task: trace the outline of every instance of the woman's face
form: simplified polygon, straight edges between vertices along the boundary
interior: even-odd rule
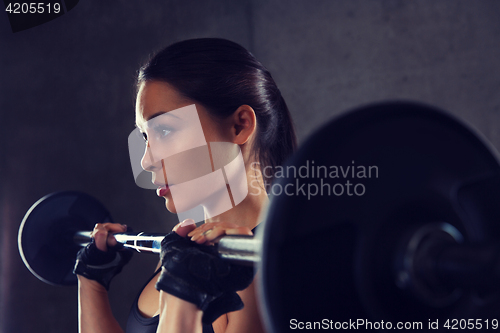
[[[196,179],[210,174],[213,170],[207,142],[225,142],[230,141],[230,130],[221,122],[215,122],[209,115],[205,108],[191,100],[184,97],[167,83],[159,81],[147,81],[140,85],[136,103],[136,124],[144,136],[147,145],[141,163],[143,169],[151,173],[153,183],[158,187],[157,192],[158,196],[165,198],[167,209],[173,213],[193,208],[203,202],[203,191],[196,191]],[[175,206],[173,198],[173,193],[175,198]]]

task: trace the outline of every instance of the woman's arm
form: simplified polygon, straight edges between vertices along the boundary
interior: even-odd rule
[[[244,303],[244,307],[242,310],[228,313],[228,322],[227,327],[224,333],[264,333],[265,331],[262,324],[256,296],[256,277],[249,287],[239,292],[238,293]]]
[[[204,313],[193,304],[161,291],[160,294],[160,320],[157,333],[202,333],[201,319]],[[234,312],[227,313],[227,325],[221,325],[221,331],[214,326],[215,333],[261,333],[265,332],[261,322],[255,295],[255,279],[254,282],[246,289],[238,293],[242,299],[245,305],[244,309]]]
[[[157,333],[202,333],[202,326],[201,321],[203,312],[193,304],[162,291],[160,293],[160,318]]]
[[[87,279],[78,275],[79,318],[79,333],[123,333],[123,331],[114,317],[112,313],[106,289],[102,285],[95,281]]]
[[[112,313],[106,288],[100,283],[95,280],[88,279],[81,275],[77,275],[78,279],[79,323],[79,333],[123,333],[122,329],[114,317]],[[123,225],[108,223],[97,224],[94,229],[92,235],[97,249],[104,252],[108,252],[108,247],[117,245],[116,241],[112,234],[119,232],[126,232],[127,226]]]

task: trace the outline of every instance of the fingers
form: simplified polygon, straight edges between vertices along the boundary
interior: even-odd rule
[[[125,225],[114,223],[99,223],[95,225],[94,229],[91,234],[91,237],[93,237],[97,248],[102,251],[106,252],[109,247],[116,246],[117,242],[113,234],[118,233],[124,232],[127,230],[127,226]]]
[[[236,228],[239,226],[234,223],[228,222],[209,222],[203,224],[196,228],[196,230],[191,231],[188,235],[188,237],[191,237],[199,233],[204,233],[215,228],[215,227]]]
[[[221,228],[215,227],[213,229],[209,229],[202,233],[198,233],[193,236],[192,236],[191,240],[198,243],[198,244],[202,244],[213,241],[225,235],[225,230]]]
[[[219,238],[225,235],[253,235],[251,231],[248,227],[242,227],[237,225],[233,223],[225,222],[218,222],[214,223],[213,222],[209,223],[206,223],[188,233],[187,236],[192,238],[191,240],[199,244],[212,243],[217,242]]]
[[[173,229],[174,232],[183,237],[186,237],[188,233],[197,228],[196,227],[194,220],[190,219],[187,219],[182,222],[176,225]]]

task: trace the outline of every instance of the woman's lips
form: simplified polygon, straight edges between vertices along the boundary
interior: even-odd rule
[[[159,197],[163,197],[169,193],[170,191],[168,184],[163,186],[159,186],[157,189],[157,194]]]

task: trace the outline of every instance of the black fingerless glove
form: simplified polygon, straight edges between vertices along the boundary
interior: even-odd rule
[[[98,282],[106,288],[106,290],[109,290],[110,281],[122,270],[123,266],[129,262],[133,254],[133,251],[124,250],[122,244],[118,243],[115,247],[109,248],[107,252],[101,251],[96,247],[94,240],[77,253],[76,261],[73,273]]]
[[[156,284],[156,288],[194,304],[204,312],[202,319],[203,323],[210,324],[221,315],[225,313],[242,309],[243,304],[236,291],[245,289],[253,282],[254,272],[253,267],[231,264],[227,261],[219,258],[216,246],[200,245],[176,234],[175,232],[171,232],[163,239],[161,253],[162,271]]]

